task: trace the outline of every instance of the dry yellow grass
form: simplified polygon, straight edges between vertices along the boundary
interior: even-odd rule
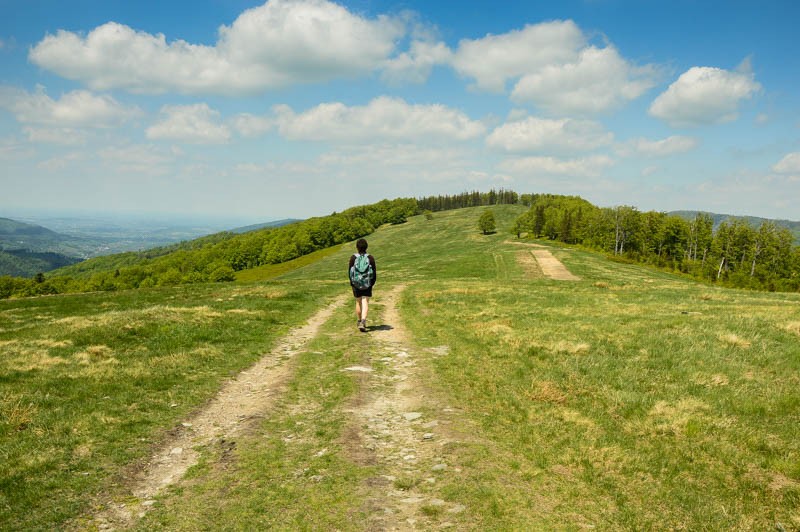
[[[0,422],[8,426],[13,431],[21,430],[32,422],[38,411],[35,405],[26,401],[21,398],[6,394],[0,400]]]
[[[544,275],[541,268],[535,258],[530,251],[527,250],[523,251],[518,251],[515,255],[516,261],[524,273],[525,277],[530,278],[544,278]]]
[[[731,347],[735,348],[744,349],[749,349],[753,343],[751,341],[743,338],[736,334],[732,333],[728,333],[719,336],[719,340],[723,343]]]
[[[526,393],[527,397],[533,401],[540,402],[558,404],[564,404],[567,400],[567,396],[555,383],[548,381],[534,381],[531,385],[531,389]]]
[[[704,418],[709,409],[707,405],[697,399],[691,398],[687,398],[674,403],[669,403],[665,401],[658,401],[649,413],[649,420],[651,433],[666,433],[680,436],[685,433],[690,420]]]
[[[553,352],[561,353],[565,353],[574,355],[588,353],[590,349],[590,344],[582,342],[576,343],[563,340],[560,340],[546,347]]]
[[[800,322],[791,322],[787,324],[784,326],[785,330],[796,335],[800,336]]]

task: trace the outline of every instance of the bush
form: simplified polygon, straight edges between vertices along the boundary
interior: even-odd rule
[[[211,273],[208,279],[213,282],[229,282],[235,280],[235,273],[232,267],[228,266],[220,266]]]

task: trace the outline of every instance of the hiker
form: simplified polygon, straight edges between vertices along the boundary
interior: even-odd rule
[[[351,285],[355,299],[355,309],[357,317],[357,327],[362,332],[366,332],[366,326],[369,298],[372,297],[372,290],[377,278],[377,273],[375,261],[372,255],[366,253],[368,245],[367,241],[362,238],[356,242],[357,253],[351,256],[349,261],[348,270]]]

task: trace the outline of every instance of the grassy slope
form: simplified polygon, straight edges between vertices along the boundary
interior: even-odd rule
[[[380,268],[373,313],[380,314],[380,292],[397,283],[408,283],[401,312],[420,347],[450,346],[448,356],[417,355],[427,370],[427,392],[441,397],[462,411],[463,428],[475,436],[448,449],[453,472],[438,478],[437,490],[446,498],[464,502],[468,510],[458,516],[428,516],[434,523],[448,521],[461,528],[669,528],[754,529],[800,527],[800,445],[796,427],[800,425],[800,296],[714,289],[577,250],[551,249],[582,281],[571,283],[547,280],[516,262],[526,248],[510,244],[505,230],[521,209],[497,207],[498,234],[483,237],[476,230],[480,208],[438,213],[430,222],[418,216],[405,225],[382,228],[368,240]],[[253,360],[274,337],[342,287],[347,248],[263,285],[252,284],[0,302],[0,333],[3,424],[0,428],[0,525],[53,526],[82,511],[82,497],[108,485],[119,465],[145,454],[152,435],[171,426],[215,389],[221,377]],[[376,471],[336,451],[310,461],[319,448],[340,449],[348,409],[358,394],[358,379],[338,372],[344,364],[370,364],[357,335],[351,335],[351,308],[339,311],[299,360],[291,391],[253,437],[239,442],[233,461],[221,450],[195,469],[187,483],[172,490],[141,528],[358,528],[366,511],[357,496],[362,482]],[[168,311],[169,320],[156,319],[162,305],[190,310]],[[254,315],[227,313],[238,308],[263,313]],[[72,316],[93,323],[77,328]]]

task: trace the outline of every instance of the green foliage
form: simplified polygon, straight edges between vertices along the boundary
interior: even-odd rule
[[[744,219],[730,219],[721,222],[714,232],[714,219],[707,213],[698,213],[690,220],[661,212],[641,212],[630,206],[619,206],[612,208],[599,208],[580,198],[569,196],[539,195],[533,197],[530,210],[518,218],[510,230],[519,236],[525,233],[532,237],[542,237],[572,244],[579,244],[620,257],[691,275],[698,279],[741,288],[797,291],[800,287],[800,264],[792,233],[785,227],[766,220],[757,229]]]
[[[496,227],[496,223],[494,215],[492,211],[487,209],[483,212],[479,218],[478,223],[479,228],[483,234],[488,234],[494,232]]]
[[[38,273],[48,271],[79,262],[79,259],[55,253],[47,252],[34,252],[26,250],[16,249],[8,249],[4,250],[0,249],[0,274],[18,277],[32,277]]]
[[[167,287],[212,281],[213,282],[234,281],[237,272],[271,264],[280,264],[314,252],[368,235],[383,224],[401,224],[419,211],[416,199],[400,198],[352,208],[342,212],[276,227],[272,227],[240,234],[224,232],[181,243],[137,253],[131,252],[95,258],[49,273],[45,282],[4,282],[0,291],[0,297],[22,296],[83,291],[108,291],[157,286]]]
[[[420,198],[417,201],[420,210],[429,210],[433,212],[464,208],[469,207],[503,205],[515,205],[520,203],[520,196],[515,192],[501,189],[498,191],[491,189],[488,193],[482,193],[477,191],[469,192],[453,195],[443,195]]]
[[[220,266],[213,271],[209,276],[209,280],[215,282],[226,282],[235,280],[235,271],[229,266]]]

